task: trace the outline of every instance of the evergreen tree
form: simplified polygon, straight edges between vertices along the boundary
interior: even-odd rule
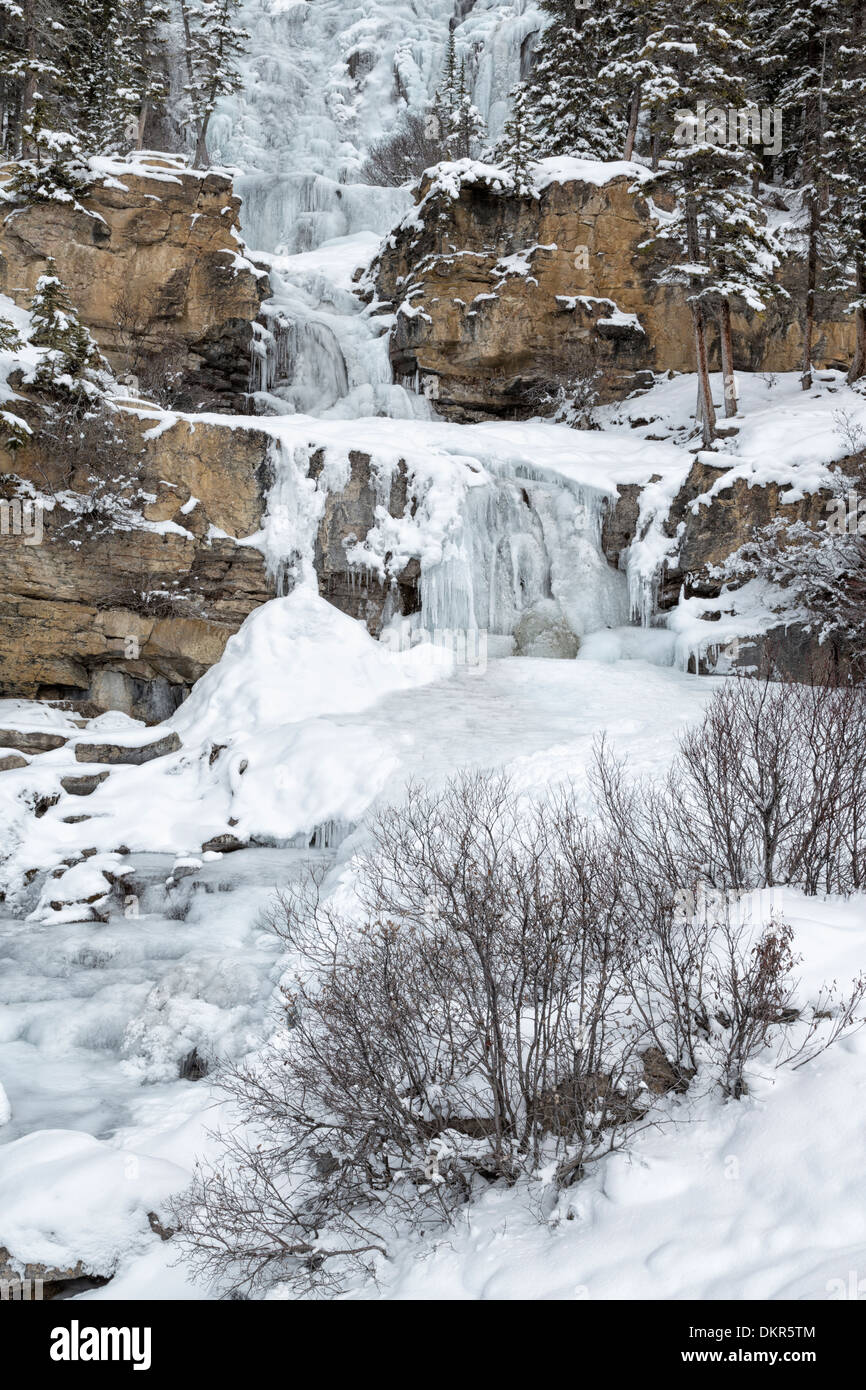
[[[775,0],[773,11],[774,25],[766,41],[768,56],[764,63],[773,95],[785,114],[786,134],[783,167],[798,180],[806,224],[806,286],[804,299],[803,350],[801,381],[804,391],[812,387],[812,361],[816,300],[834,146],[829,113],[837,51],[845,29],[845,0]]]
[[[179,0],[184,32],[184,50],[188,81],[186,91],[195,131],[194,163],[196,167],[208,167],[207,137],[210,121],[219,98],[237,91],[242,83],[236,61],[250,35],[236,24],[234,17],[240,0],[211,0],[207,3],[199,3],[195,0]]]
[[[531,169],[532,164],[530,120],[527,109],[527,99],[525,89],[520,85],[513,94],[511,113],[504,126],[501,139],[496,151],[498,159],[513,177],[515,192],[522,196],[533,193],[534,188]]]
[[[454,159],[469,158],[474,155],[486,132],[486,126],[482,115],[471,99],[466,78],[465,64],[461,62],[458,77],[448,135],[449,152]]]
[[[37,373],[37,382],[42,385],[53,385],[60,375],[81,379],[89,372],[104,368],[105,364],[89,331],[82,325],[72,304],[66,287],[57,275],[55,263],[49,258],[46,272],[37,281],[30,308],[31,325],[30,338],[35,345],[46,350]]]
[[[162,29],[169,16],[163,0],[21,0],[0,0],[0,142],[6,155],[24,160],[12,188],[27,198],[76,197],[87,183],[86,153],[121,150],[137,137],[139,145],[148,113],[163,99],[164,87],[160,54],[165,41]]]
[[[158,0],[123,0],[126,17],[127,47],[124,55],[123,82],[130,99],[130,110],[135,112],[137,119],[136,143],[138,150],[143,147],[147,122],[151,114],[163,108],[167,93],[166,82],[158,62],[167,41],[163,29],[170,17],[168,8]]]
[[[655,109],[656,131],[665,138],[665,160],[654,184],[674,196],[674,212],[660,230],[659,239],[674,243],[681,257],[664,272],[663,280],[687,285],[692,316],[699,389],[698,416],[705,446],[715,437],[715,412],[709,383],[707,333],[711,317],[718,316],[727,413],[737,412],[730,313],[731,298],[742,297],[753,310],[762,310],[769,295],[776,292],[773,272],[778,264],[777,250],[753,187],[755,159],[750,140],[761,132],[746,131],[746,143],[741,143],[737,113],[748,106],[746,74],[750,49],[745,34],[745,6],[726,0],[683,0],[679,17],[666,16],[663,27],[647,39],[647,49],[665,53],[666,78],[647,95]],[[678,104],[672,109],[661,104],[660,95],[665,88]],[[737,125],[731,140],[731,112]]]
[[[866,13],[857,0],[844,0],[839,11],[847,23],[838,45],[829,102],[832,118],[832,131],[828,138],[829,186],[828,220],[832,239],[830,252],[827,257],[829,287],[849,292],[853,276],[854,290],[850,305],[855,324],[855,347],[847,379],[852,383],[866,376]]]
[[[434,97],[433,110],[437,125],[435,137],[446,142],[452,129],[454,112],[456,107],[459,72],[453,28],[449,32],[441,78]]]
[[[19,350],[22,346],[22,340],[14,324],[6,317],[0,316],[0,351],[14,352]]]
[[[656,112],[670,102],[672,94],[670,87],[671,62],[665,48],[652,42],[652,37],[663,29],[671,0],[615,0],[604,11],[602,19],[595,21],[596,43],[604,59],[598,73],[599,85],[612,118],[625,121],[625,138],[621,156],[626,160],[632,159],[637,141],[641,116]],[[658,159],[658,141],[649,119],[650,151],[654,160]]]
[[[611,10],[604,9],[597,15],[557,0],[544,0],[544,6],[552,15],[552,21],[543,32],[534,71],[526,84],[526,101],[532,124],[532,141],[535,153],[540,157],[563,155],[602,159],[619,158],[624,147],[626,124],[613,92],[606,90],[599,77],[605,60],[603,33],[611,22]]]

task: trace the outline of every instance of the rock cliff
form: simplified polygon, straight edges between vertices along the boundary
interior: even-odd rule
[[[137,377],[149,386],[172,385],[172,403],[181,409],[243,410],[248,377],[252,324],[268,286],[267,275],[244,257],[237,219],[241,201],[233,195],[230,178],[217,173],[193,173],[171,156],[151,156],[128,166],[103,159],[97,178],[79,203],[48,201],[8,206],[0,223],[0,290],[26,309],[36,281],[52,258],[73,302],[114,369]]]
[[[684,290],[657,282],[666,264],[664,254],[648,245],[656,230],[647,198],[641,192],[639,166],[586,164],[575,160],[542,161],[538,196],[518,196],[478,165],[448,166],[452,173],[422,180],[417,205],[386,242],[376,270],[376,294],[399,309],[390,347],[397,378],[415,378],[445,418],[462,421],[543,413],[545,399],[563,382],[597,373],[601,400],[616,399],[651,380],[650,372],[693,371],[692,327]],[[802,349],[801,324],[785,298],[761,314],[734,312],[733,330],[740,369],[780,372],[800,368]],[[847,366],[854,340],[844,298],[823,297],[819,305],[814,361],[823,366]],[[783,285],[794,292],[804,267],[794,258],[784,267]],[[711,334],[711,366],[716,370],[718,346]]]

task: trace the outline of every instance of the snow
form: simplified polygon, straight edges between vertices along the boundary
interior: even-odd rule
[[[200,679],[191,695],[165,726],[177,730],[183,741],[203,742],[243,732],[254,734],[324,715],[358,713],[394,690],[410,689],[435,677],[435,668],[420,649],[395,654],[372,639],[362,625],[329,604],[311,588],[301,587],[285,598],[275,599],[254,611],[228,643],[223,658]],[[286,680],[291,671],[303,677]]]
[[[146,1243],[149,1230],[146,1213],[159,1205],[181,1176],[173,1163],[118,1150],[84,1133],[49,1130],[26,1136],[0,1147],[0,1209],[3,1213],[3,1239],[19,1264],[36,1263],[62,1270],[81,1264],[83,1273],[112,1274],[121,1249]]]
[[[710,1095],[668,1100],[627,1151],[603,1159],[583,1182],[564,1194],[546,1221],[529,1193],[495,1188],[481,1198],[444,1238],[405,1242],[394,1262],[380,1266],[381,1289],[356,1285],[350,1297],[417,1299],[698,1299],[824,1299],[838,1295],[839,1281],[847,1288],[849,1269],[864,1269],[866,1217],[860,1195],[859,1157],[866,1090],[866,1031],[859,1031],[802,1070],[774,1069],[769,1058],[755,1071],[747,1098],[725,1103]],[[784,917],[795,927],[797,945],[805,953],[800,998],[813,998],[825,974],[848,980],[861,965],[866,945],[862,901],[825,903],[782,889]]]
[[[86,722],[26,701],[0,702],[3,725],[58,730],[71,741],[0,780],[0,821],[9,850],[7,907],[26,915],[2,921],[0,1071],[8,1114],[0,1157],[0,1238],[20,1260],[79,1260],[117,1276],[97,1297],[199,1297],[209,1293],[167,1265],[172,1251],[148,1228],[147,1214],[185,1184],[196,1156],[208,1152],[209,1079],[183,1080],[185,1058],[245,1055],[265,1035],[283,963],[261,917],[274,891],[316,861],[327,874],[325,892],[351,896],[354,859],[374,807],[405,798],[413,778],[439,786],[459,767],[504,767],[529,797],[566,781],[590,810],[586,769],[593,738],[603,729],[636,774],[663,775],[679,728],[698,718],[717,682],[680,669],[704,635],[693,599],[681,604],[664,628],[627,626],[629,574],[614,572],[599,555],[600,508],[623,482],[645,484],[632,581],[651,580],[670,546],[663,519],[695,456],[683,447],[695,381],[683,376],[603,413],[605,430],[583,432],[540,422],[456,426],[433,420],[253,417],[273,440],[276,479],[259,543],[273,566],[294,564],[298,587],[254,612],[166,727],[179,731],[183,749],[140,767],[118,766],[86,801],[63,799],[34,820],[25,797],[57,794],[79,739],[148,742],[160,734],[114,712]],[[818,1297],[866,1257],[866,1230],[858,1212],[856,1155],[864,1094],[863,1033],[797,1072],[777,1071],[763,1058],[744,1101],[726,1104],[703,1093],[660,1104],[658,1125],[640,1134],[626,1155],[605,1160],[543,1220],[532,1190],[490,1191],[445,1238],[406,1240],[379,1271],[379,1285],[350,1285],[351,1298],[614,1297]],[[479,620],[508,632],[515,590],[493,577],[489,556],[506,536],[527,596],[550,587],[583,640],[577,661],[508,657],[455,668],[410,624],[411,646],[390,648],[318,596],[311,584],[312,541],[327,488],[343,485],[352,448],[368,451],[383,487],[405,459],[416,515],[397,520],[381,515],[360,556],[374,574],[387,553],[420,554],[429,622]],[[844,451],[832,422],[841,398],[858,410],[861,399],[832,377],[802,406],[786,378],[771,386],[742,373],[742,429],[709,460],[809,488],[825,474],[787,435],[787,413],[798,408],[831,462]],[[813,998],[823,978],[850,978],[865,955],[863,904],[804,900],[785,890],[784,910],[805,956],[802,990]],[[711,625],[716,641],[743,633],[746,592],[740,590],[736,612]],[[107,896],[107,923],[82,921],[82,901]],[[222,856],[201,846],[222,833],[251,846]],[[61,1195],[63,1220],[36,1200],[45,1180]],[[321,448],[326,463],[316,485],[305,475],[311,454]],[[63,817],[83,806],[91,819],[67,825]],[[228,430],[253,421],[208,415]],[[301,266],[304,275],[320,274],[321,260]],[[158,429],[175,418],[148,411]]]

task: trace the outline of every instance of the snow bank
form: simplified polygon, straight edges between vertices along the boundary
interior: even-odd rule
[[[151,1237],[146,1213],[157,1208],[186,1175],[172,1163],[119,1150],[82,1132],[56,1130],[37,1131],[0,1148],[0,1243],[10,1251],[14,1262],[43,1264],[56,1269],[73,1268],[80,1262],[86,1273],[106,1276],[112,1273],[122,1250],[146,1243]]]
[[[301,587],[285,598],[274,599],[253,612],[227,644],[222,659],[201,678],[186,701],[164,726],[177,730],[184,742],[224,739],[240,731],[251,734],[327,715],[359,712],[392,691],[408,689],[436,678],[437,670],[424,650],[395,653],[371,638],[364,625],[342,613],[309,588]]]

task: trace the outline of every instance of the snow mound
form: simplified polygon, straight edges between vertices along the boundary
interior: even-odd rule
[[[370,706],[389,693],[425,684],[447,669],[441,661],[431,661],[432,649],[426,646],[398,654],[373,639],[362,624],[331,605],[310,588],[303,587],[284,598],[274,599],[253,612],[227,644],[222,659],[201,678],[188,699],[166,725],[177,730],[184,740],[224,737],[238,731],[263,731],[325,715],[356,713]]]
[[[15,1262],[41,1264],[58,1269],[73,1268],[80,1263],[86,1272],[110,1276],[122,1251],[151,1239],[147,1215],[184,1181],[185,1172],[173,1163],[125,1152],[78,1131],[39,1130],[0,1148],[0,1210],[3,1214],[0,1240]]]

